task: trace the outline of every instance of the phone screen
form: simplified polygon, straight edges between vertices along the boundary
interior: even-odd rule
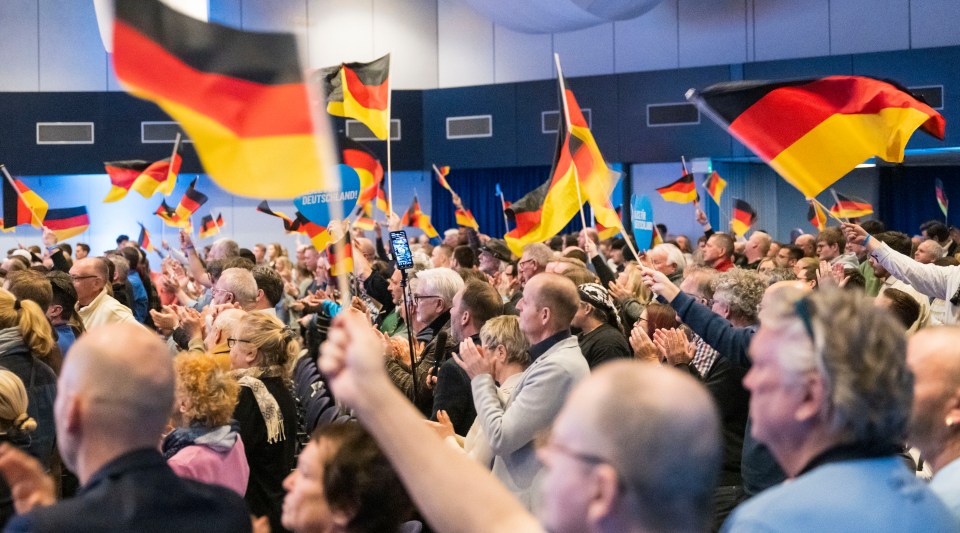
[[[390,236],[391,242],[398,269],[405,270],[413,267],[413,261],[407,238],[405,231],[391,231]]]

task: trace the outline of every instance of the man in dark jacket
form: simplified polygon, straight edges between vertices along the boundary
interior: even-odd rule
[[[114,324],[91,331],[77,341],[63,367],[56,404],[58,446],[66,466],[76,473],[82,485],[76,497],[56,503],[53,483],[36,460],[8,445],[0,446],[0,472],[11,487],[19,514],[8,523],[6,531],[198,531],[250,531],[251,525],[243,500],[229,489],[179,478],[160,455],[157,445],[174,401],[174,373],[166,346],[144,328],[130,324]]]

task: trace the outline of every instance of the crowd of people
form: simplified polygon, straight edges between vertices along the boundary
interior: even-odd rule
[[[88,246],[62,244],[46,229],[40,246],[11,250],[0,268],[0,519],[8,531],[531,531],[692,532],[719,531],[960,531],[960,268],[957,230],[930,221],[914,236],[886,229],[881,222],[846,223],[781,244],[759,229],[745,239],[713,230],[699,212],[705,233],[693,239],[659,230],[666,240],[636,257],[624,235],[602,241],[593,228],[525,246],[518,258],[503,241],[464,227],[410,242],[413,267],[400,269],[380,231],[352,231],[352,272],[333,277],[328,253],[300,244],[292,257],[277,243],[246,248],[227,238],[201,249],[186,232],[153,256],[121,234],[115,248],[95,257]]]

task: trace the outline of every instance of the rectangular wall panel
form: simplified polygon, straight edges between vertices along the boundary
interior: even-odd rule
[[[491,86],[455,88],[425,91],[423,95],[424,122],[423,139],[424,167],[434,164],[448,164],[466,168],[512,167],[517,166],[516,87],[510,83]],[[446,136],[447,117],[492,115],[492,137],[450,140]]]
[[[679,66],[677,0],[664,0],[654,8],[641,16],[631,20],[616,22],[614,26],[615,54],[615,71],[619,73],[674,68]]]
[[[440,87],[451,87],[490,84],[494,83],[494,29],[491,21],[470,8],[459,0],[438,0],[438,71]]]
[[[495,83],[502,83],[548,79],[554,77],[555,70],[552,56],[553,48],[552,36],[548,34],[525,34],[512,31],[501,26],[495,26],[494,33]]]
[[[375,60],[373,45],[373,0],[308,0],[308,14],[310,22],[309,40],[309,63],[312,68],[319,68],[338,64],[343,62]]]
[[[391,52],[391,77],[394,89],[422,89],[437,88],[438,81],[437,0],[408,0],[401,2],[394,0],[374,0],[373,31],[373,50],[376,57]]]
[[[273,31],[292,32],[302,37],[306,35],[307,23],[307,0],[271,0],[267,1],[259,0],[242,0],[241,6],[242,28],[248,31]]]
[[[39,91],[39,57],[38,0],[7,0],[0,3],[0,33],[3,37],[4,46],[0,46],[0,65],[3,65],[3,74],[0,78],[0,91]]]
[[[910,0],[830,0],[831,54],[846,54],[905,49],[909,48],[909,6]]]
[[[830,54],[829,0],[795,0],[788,2],[777,0],[753,0],[753,58],[758,61],[806,57],[825,56]]]
[[[957,29],[960,18],[960,3],[955,0],[911,0],[910,5],[911,39],[910,48],[919,48],[960,45],[960,33]]]
[[[679,0],[679,67],[689,67],[743,62],[748,59],[746,51],[746,0]]]
[[[107,89],[106,60],[107,55],[100,34],[92,2],[65,2],[57,0],[39,0],[39,45],[40,91],[103,91]]]
[[[587,76],[609,74],[614,71],[614,28],[612,22],[577,31],[554,34],[554,51],[559,54],[565,76]]]

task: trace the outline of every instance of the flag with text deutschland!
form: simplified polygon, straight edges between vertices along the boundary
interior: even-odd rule
[[[195,178],[183,195],[175,211],[175,215],[179,221],[183,221],[188,220],[208,199],[206,195],[197,191],[195,187],[199,178]]]
[[[873,208],[871,204],[862,199],[849,195],[843,195],[836,192],[836,198],[837,202],[831,208],[831,212],[839,218],[856,218],[865,216],[874,213]]]
[[[88,228],[90,223],[86,206],[80,206],[79,207],[52,209],[48,210],[44,220],[44,226],[53,231],[59,240],[65,240],[85,232]]]
[[[140,233],[138,239],[138,246],[147,252],[156,251],[156,249],[152,243],[150,239],[149,233],[141,223],[140,226]]]
[[[294,34],[248,32],[198,20],[170,8],[158,0],[115,0],[113,63],[118,80],[129,93],[157,104],[178,122],[192,141],[205,170],[221,188],[233,194],[252,197],[293,198],[313,191],[337,189],[338,177],[328,170],[329,164],[322,164],[318,153],[335,153],[326,121],[314,125]]]
[[[936,197],[938,205],[944,216],[947,217],[948,215],[948,200],[944,190],[943,182],[939,179],[936,179],[935,188]]]
[[[455,216],[457,224],[461,226],[469,227],[479,231],[479,226],[471,211],[463,209],[457,209],[455,212]]]
[[[216,235],[220,233],[220,226],[217,225],[217,221],[213,218],[212,214],[202,216],[199,232],[199,238],[204,239]]]
[[[332,276],[337,276],[353,272],[353,267],[352,246],[349,231],[340,242],[334,243],[327,248],[328,260],[330,267],[330,272]]]
[[[299,222],[293,219],[284,213],[277,211],[273,211],[269,206],[267,200],[263,200],[257,207],[257,211],[279,218],[283,221],[284,230],[288,232],[296,232],[299,228]]]
[[[376,200],[377,192],[383,179],[384,171],[381,163],[374,153],[362,144],[347,137],[341,137],[341,151],[343,163],[356,170],[360,179],[360,190],[357,205],[364,206]]]
[[[699,198],[697,193],[693,175],[687,173],[671,184],[655,189],[666,201],[684,204],[693,202]]]
[[[688,100],[695,102],[731,134],[755,153],[808,198],[813,198],[868,158],[876,156],[891,162],[902,162],[906,144],[917,127],[939,139],[943,140],[945,121],[941,115],[901,87],[889,82],[859,76],[833,76],[820,79],[782,82],[750,81],[721,83],[699,92],[692,90],[687,93]]]
[[[369,63],[352,62],[325,68],[318,70],[316,74],[319,79],[324,96],[327,102],[327,111],[332,115],[356,119],[368,127],[378,139],[386,140],[389,129],[389,101],[390,97],[389,76],[390,55],[388,54]]]
[[[421,229],[430,238],[438,237],[439,234],[432,224],[429,216],[422,212],[420,206],[418,198],[415,196],[411,205],[402,217],[401,222],[403,226],[415,227]]]
[[[743,237],[756,220],[757,213],[751,205],[740,199],[734,199],[733,216],[731,222],[731,228],[738,237]]]
[[[818,231],[822,231],[826,228],[827,220],[827,215],[816,202],[810,202],[807,217],[810,222]]]
[[[708,177],[704,184],[704,187],[707,193],[719,207],[722,193],[728,183],[714,170]]]
[[[3,182],[3,231],[10,231],[18,225],[31,225],[40,228],[48,210],[48,203],[18,179],[0,178]]]

